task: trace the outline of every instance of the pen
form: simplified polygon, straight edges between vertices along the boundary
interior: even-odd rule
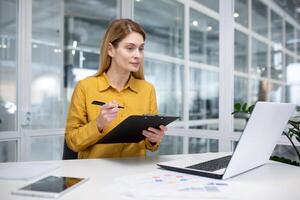
[[[96,105],[100,105],[101,106],[107,103],[99,101],[93,101],[92,104]],[[125,108],[122,106],[118,106],[118,108]]]

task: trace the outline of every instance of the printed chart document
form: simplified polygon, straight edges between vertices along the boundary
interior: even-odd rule
[[[26,180],[43,175],[43,174],[58,168],[59,167],[57,164],[47,163],[21,163],[15,162],[17,163],[5,163],[0,166],[0,179]]]
[[[182,173],[172,172],[165,170],[157,170],[152,172],[130,176],[126,176],[122,177],[116,179],[116,184],[106,189],[116,191],[116,188],[118,188],[118,193],[121,195],[133,198],[140,199],[199,199],[203,198],[208,199],[226,199],[230,196],[228,190],[230,183],[229,181],[217,180]]]

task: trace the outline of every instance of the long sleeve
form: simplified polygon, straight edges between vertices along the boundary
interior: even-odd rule
[[[66,140],[68,147],[72,149],[73,151],[78,152],[84,150],[90,146],[94,144],[101,138],[101,134],[99,132],[97,127],[96,120],[91,120],[93,121],[88,122],[87,110],[86,105],[86,91],[80,81],[75,88],[72,97],[70,104],[67,118],[65,134]]]
[[[148,114],[158,114],[157,104],[155,88],[153,86],[150,94],[150,102],[149,109],[150,113]],[[159,147],[160,143],[153,144],[147,139],[145,139],[145,144],[147,149],[153,152],[154,151],[156,151]]]

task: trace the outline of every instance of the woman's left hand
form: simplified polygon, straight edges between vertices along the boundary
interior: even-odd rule
[[[160,142],[163,138],[165,133],[166,130],[167,132],[167,127],[162,125],[161,126],[160,124],[159,129],[154,128],[150,127],[147,130],[143,130],[143,135],[152,143],[156,143]]]

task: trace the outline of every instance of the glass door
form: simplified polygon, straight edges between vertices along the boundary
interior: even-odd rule
[[[17,0],[0,0],[0,162],[9,162],[17,160],[17,149],[18,139],[16,139],[17,131],[17,86],[18,82],[17,81]]]

